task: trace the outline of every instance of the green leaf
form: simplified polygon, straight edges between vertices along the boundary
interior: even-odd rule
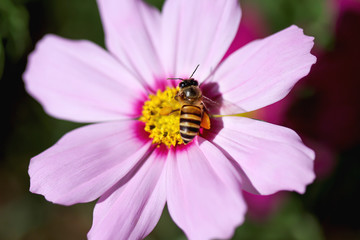
[[[59,35],[66,38],[77,39],[86,39],[90,41],[94,42],[101,46],[104,46],[104,36],[98,8],[95,0],[90,1],[88,0],[73,0],[69,1],[59,0],[51,0],[44,3],[47,10],[46,17],[50,23],[47,23],[47,32],[51,32]]]
[[[165,0],[145,0],[145,2],[149,3],[149,4],[154,6],[158,8],[158,9],[162,9],[163,3],[164,5]]]
[[[333,15],[329,1],[323,0],[301,0],[303,1],[295,0],[245,0],[245,3],[255,5],[263,12],[267,19],[272,30],[273,31],[279,31],[293,24],[297,25],[304,29],[305,34],[310,35],[315,37],[315,43],[323,47],[327,47],[330,46],[333,40]],[[242,10],[246,11],[246,8]]]
[[[23,56],[30,44],[29,21],[29,16],[27,11],[25,7],[20,4],[16,4],[12,1],[8,0],[0,0],[0,36],[6,40],[4,46],[6,53],[12,60],[16,61]]]

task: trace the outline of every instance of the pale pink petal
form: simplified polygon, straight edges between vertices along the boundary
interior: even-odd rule
[[[55,117],[72,121],[87,122],[93,122],[127,118],[132,117],[137,114],[135,106],[136,102],[136,97],[142,97],[142,92],[145,92],[141,85],[119,62],[103,49],[88,41],[77,41],[64,39],[53,35],[47,35],[38,43],[34,52],[30,55],[27,68],[24,74],[25,85],[28,92],[41,103],[47,113]]]
[[[230,56],[220,65],[218,70],[214,74],[207,82],[207,86],[204,87],[204,93],[216,100],[216,95],[220,96],[225,100],[230,101],[238,105],[243,109],[247,111],[252,111],[271,104],[285,97],[297,81],[308,74],[312,64],[316,63],[316,58],[309,53],[313,46],[313,37],[304,36],[302,29],[292,26],[284,30],[264,39],[252,42],[238,50]]]
[[[163,61],[166,65],[166,69],[176,77],[188,77],[194,70],[199,63],[201,65],[194,76],[196,79],[203,80],[214,70],[226,52],[235,36],[237,31],[241,16],[241,11],[238,0],[167,0],[164,5],[163,9],[162,28]]]
[[[241,181],[240,176],[228,159],[211,143],[199,137],[199,144],[195,143],[187,148],[179,150],[175,153],[171,151],[167,167],[168,179],[167,189],[169,213],[175,222],[185,233],[189,239],[222,239],[229,238],[233,235],[235,228],[243,222],[246,209],[241,190]]]
[[[93,225],[88,235],[89,239],[117,239],[136,240],[145,238],[153,229],[157,223],[160,217],[166,201],[166,185],[164,167],[166,158],[166,154],[157,148],[149,158],[143,161],[143,163],[135,173],[121,181],[100,198],[95,207],[94,212]]]
[[[303,144],[299,136],[291,129],[252,119],[240,117],[225,117],[221,119],[214,119],[212,129],[208,132],[206,137],[219,147],[226,156],[232,161],[236,161],[242,169],[244,190],[254,193],[259,193],[263,195],[271,194],[281,190],[296,191],[300,193],[304,193],[306,185],[310,184],[315,178],[313,167],[314,152]]]
[[[144,84],[149,83],[153,85],[155,79],[161,77],[165,77],[161,63],[158,49],[160,48],[160,30],[161,20],[160,13],[156,8],[152,7],[140,0],[97,0],[103,24],[105,35],[106,46],[121,62],[135,73],[138,78],[142,80]]]
[[[86,202],[91,201],[99,197],[123,177],[143,158],[148,154],[151,149],[151,142],[145,143],[139,139],[134,125],[135,121],[128,120],[113,122],[89,125],[72,131],[65,135],[53,146],[47,150],[31,159],[29,170],[30,180],[31,178],[30,189],[31,192],[44,195],[47,200],[59,204],[69,205],[81,202]]]

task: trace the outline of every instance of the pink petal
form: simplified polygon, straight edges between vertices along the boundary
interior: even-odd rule
[[[185,233],[189,239],[219,239],[230,238],[233,234],[235,227],[239,225],[243,222],[246,209],[240,186],[240,176],[226,157],[213,145],[209,142],[199,137],[199,145],[195,143],[188,148],[176,152],[176,154],[172,151],[168,161],[167,169],[168,173],[167,180],[168,206],[171,216],[176,223]]]
[[[80,41],[68,40],[52,35],[47,35],[38,43],[34,52],[30,55],[28,65],[24,75],[25,82],[27,91],[42,104],[46,111],[51,115],[60,118],[72,121],[87,122],[93,122],[128,118],[136,113],[135,109],[136,97],[142,96],[141,94],[144,90],[141,85],[120,63],[104,50],[92,43],[87,41]]]
[[[316,63],[316,58],[309,53],[313,46],[313,37],[304,36],[302,29],[292,26],[265,39],[254,41],[238,50],[226,59],[220,66],[212,78],[212,86],[210,85],[207,90],[209,96],[221,95],[224,100],[231,101],[247,111],[252,111],[276,102],[285,97],[297,81],[308,74],[312,64]]]
[[[106,46],[124,65],[133,71],[138,78],[141,79],[144,84],[148,83],[153,86],[155,78],[164,77],[164,73],[158,53],[161,46],[160,39],[160,12],[155,8],[148,5],[141,0],[97,0],[103,24],[105,35]]]
[[[166,186],[165,175],[163,169],[165,162],[166,154],[161,153],[157,153],[157,148],[154,153],[148,158],[134,175],[121,181],[104,195],[100,199],[96,205],[94,211],[93,225],[88,235],[89,239],[124,239],[135,240],[145,238],[153,229],[157,223],[160,217],[166,201]]]
[[[89,125],[72,131],[65,135],[53,146],[32,159],[29,168],[29,173],[31,181],[30,188],[31,192],[44,195],[47,200],[59,204],[69,205],[81,202],[86,202],[91,201],[99,197],[118,181],[126,175],[150,150],[151,142],[145,143],[139,140],[134,126],[134,121],[120,121]]]
[[[315,176],[313,168],[314,152],[303,144],[300,138],[295,132],[290,129],[260,121],[241,117],[225,117],[221,120],[214,120],[212,130],[206,137],[222,149],[223,153],[231,160],[237,162],[243,171],[243,189],[249,192],[266,195],[282,190],[296,191],[303,194],[306,186],[314,180]]]
[[[194,70],[199,63],[201,65],[194,76],[196,79],[203,80],[214,70],[226,52],[236,34],[241,15],[241,11],[238,0],[195,0],[167,0],[163,8],[162,31],[163,55],[163,60],[169,72],[174,74],[175,77],[188,77]]]

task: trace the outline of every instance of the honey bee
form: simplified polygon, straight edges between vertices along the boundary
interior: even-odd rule
[[[210,119],[205,105],[203,101],[205,97],[203,95],[199,85],[198,81],[193,78],[192,77],[196,71],[199,66],[199,64],[189,78],[185,79],[179,78],[174,78],[182,80],[178,85],[180,89],[175,98],[181,105],[180,112],[180,135],[185,145],[192,141],[199,132],[201,127],[206,129],[210,129]]]

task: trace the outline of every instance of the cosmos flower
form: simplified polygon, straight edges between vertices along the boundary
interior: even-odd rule
[[[167,80],[172,77],[187,78],[198,64],[201,64],[194,76],[199,82],[203,94],[219,103],[218,113],[226,112],[230,102],[241,113],[255,110],[271,104],[285,97],[295,83],[309,72],[311,66],[316,60],[310,53],[314,38],[305,36],[302,30],[293,26],[264,39],[251,42],[221,61],[236,33],[241,15],[238,0],[196,0],[166,0],[162,13],[139,0],[97,0],[104,28],[107,51],[88,41],[67,40],[53,35],[44,37],[30,56],[24,78],[27,91],[42,104],[47,113],[57,118],[90,124],[70,132],[61,138],[56,144],[32,159],[29,168],[31,182],[30,191],[42,195],[51,202],[67,205],[98,200],[94,210],[93,225],[87,236],[91,239],[142,239],[151,232],[160,218],[163,208],[167,204],[171,217],[190,239],[231,238],[235,228],[243,222],[246,206],[242,194],[242,190],[255,194],[267,195],[282,190],[304,193],[306,185],[314,180],[313,166],[314,152],[304,145],[298,135],[293,130],[249,118],[232,116],[211,118],[211,129],[201,129],[200,135],[185,146],[179,134],[179,104],[174,98],[177,93],[176,82]],[[174,109],[175,114],[162,114],[162,109]]]

